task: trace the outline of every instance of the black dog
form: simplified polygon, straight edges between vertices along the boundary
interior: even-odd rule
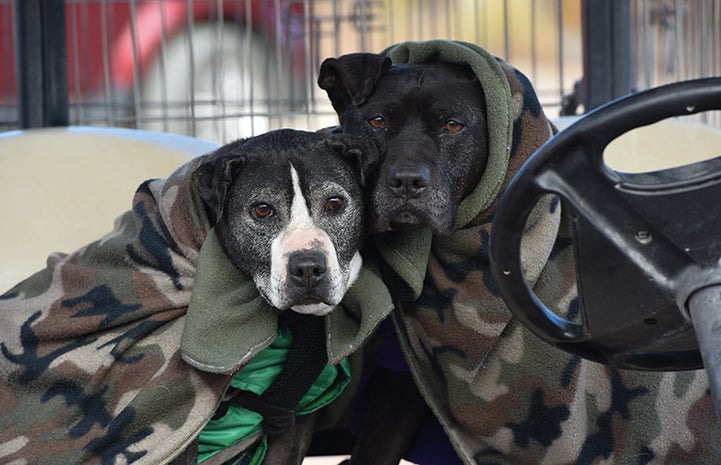
[[[333,106],[338,114],[343,132],[360,135],[375,142],[379,148],[382,162],[369,183],[373,188],[371,195],[371,231],[375,233],[400,230],[426,225],[436,235],[448,235],[454,228],[456,205],[477,185],[485,166],[487,156],[485,100],[478,79],[468,67],[441,62],[421,65],[391,65],[389,58],[374,54],[350,54],[336,59],[331,57],[322,64],[319,77],[319,86],[327,91]]]
[[[392,66],[388,58],[375,54],[359,53],[328,59],[322,64],[318,81],[321,88],[326,90],[338,115],[343,132],[360,135],[375,142],[380,152],[380,163],[370,178],[370,230],[374,233],[405,230],[425,226],[438,236],[450,234],[455,227],[457,205],[479,182],[487,161],[487,125],[484,93],[477,77],[467,66],[439,62],[419,65],[407,64]],[[410,445],[428,409],[408,372],[376,368],[369,385],[370,400],[363,426],[353,451],[351,464],[391,465],[398,463]],[[385,278],[399,297],[404,287],[387,271]],[[393,418],[392,430],[387,427],[389,418]]]

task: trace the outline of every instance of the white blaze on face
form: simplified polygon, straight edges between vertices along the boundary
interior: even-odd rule
[[[327,313],[340,302],[346,290],[348,279],[344,279],[339,264],[335,248],[327,233],[315,224],[305,198],[302,192],[297,172],[291,164],[291,176],[293,190],[289,223],[274,239],[271,245],[271,269],[270,286],[268,297],[272,304],[278,308],[284,309],[289,307],[300,313],[308,313],[320,315]],[[295,305],[288,301],[286,290],[288,281],[290,277],[288,273],[288,260],[291,253],[298,251],[311,249],[322,253],[326,259],[326,272],[330,286],[329,295],[325,297],[324,301],[317,304]]]

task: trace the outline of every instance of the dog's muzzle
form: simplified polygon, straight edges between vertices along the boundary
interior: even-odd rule
[[[291,308],[298,313],[322,315],[327,313],[334,307],[331,303],[332,298],[330,273],[328,269],[326,255],[322,252],[314,250],[300,250],[289,254],[286,287],[286,294],[290,301],[296,302]]]
[[[326,272],[327,266],[325,254],[314,250],[303,250],[292,253],[288,259],[288,266],[289,286],[298,289],[305,290],[310,295],[315,294],[315,291],[328,286],[329,280]]]
[[[392,194],[401,199],[409,199],[418,198],[427,190],[431,183],[431,176],[429,168],[423,165],[409,166],[402,166],[394,165],[389,170],[386,179],[387,185]]]
[[[455,214],[455,209],[451,199],[449,186],[439,182],[439,176],[429,164],[424,162],[406,163],[389,164],[386,172],[381,174],[381,178],[372,195],[371,232],[398,231],[428,226],[435,235],[446,235],[452,231]]]
[[[326,255],[321,251],[309,249],[292,252],[288,257],[288,263],[286,289],[288,298],[298,305],[328,304],[331,299],[331,282]]]

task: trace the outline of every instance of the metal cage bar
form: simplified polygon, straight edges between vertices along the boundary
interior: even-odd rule
[[[631,89],[630,34],[630,6],[628,0],[612,0],[601,2],[590,0],[583,0],[584,60],[584,109],[588,111],[614,99],[630,93]]]
[[[66,65],[67,58],[65,40],[65,8],[63,0],[15,0],[15,9],[16,77],[18,92],[18,105],[19,127],[23,129],[50,126],[63,126],[69,123],[68,84]]]

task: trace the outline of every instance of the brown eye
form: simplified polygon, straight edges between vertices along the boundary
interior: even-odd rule
[[[258,218],[262,219],[271,216],[274,212],[273,208],[269,204],[260,203],[253,206],[252,209],[253,214]]]
[[[464,126],[460,123],[454,120],[450,120],[445,123],[444,128],[447,132],[452,133],[456,133],[460,131]]]
[[[381,116],[376,116],[369,119],[368,122],[373,128],[378,128],[376,129],[384,128],[386,124],[384,118]]]
[[[336,213],[340,211],[343,207],[345,203],[344,198],[340,197],[329,197],[325,202],[324,207],[324,211],[331,213]]]

